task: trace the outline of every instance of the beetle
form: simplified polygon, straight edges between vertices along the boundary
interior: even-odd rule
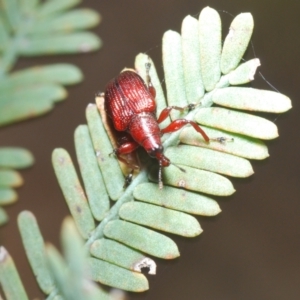
[[[156,158],[159,163],[159,172],[158,176],[159,186],[161,190],[163,186],[162,179],[162,168],[167,167],[171,164],[170,160],[164,155],[164,149],[162,145],[161,136],[166,133],[174,132],[188,124],[192,125],[195,130],[201,134],[207,143],[210,139],[196,122],[184,119],[177,119],[171,122],[167,127],[160,129],[159,124],[167,118],[173,109],[181,111],[194,108],[193,104],[185,107],[169,106],[163,109],[157,119],[156,113],[156,101],[155,103],[156,90],[152,84],[149,72],[151,64],[146,62],[146,82],[133,70],[125,70],[107,84],[104,95],[104,105],[106,113],[111,119],[114,127],[117,131],[124,132],[123,138],[118,148],[114,149],[113,153],[122,161],[131,166],[132,170],[137,167],[130,164],[124,159],[124,155],[131,153],[140,146],[144,148],[150,157]]]

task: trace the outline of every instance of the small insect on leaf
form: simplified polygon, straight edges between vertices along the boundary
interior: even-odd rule
[[[195,107],[194,105],[187,105],[182,107],[176,106],[169,106],[163,109],[158,117],[156,115],[156,104],[155,100],[156,92],[151,80],[149,73],[151,64],[146,62],[146,83],[134,70],[126,70],[122,72],[108,83],[105,92],[105,109],[107,114],[111,119],[114,127],[117,131],[124,132],[122,142],[113,152],[117,157],[121,161],[128,164],[133,169],[137,168],[127,161],[125,156],[134,151],[140,146],[144,148],[150,157],[157,158],[159,165],[159,173],[158,178],[160,190],[163,186],[162,175],[162,168],[167,167],[172,163],[164,154],[161,137],[164,133],[171,133],[179,130],[189,123],[208,142],[209,138],[201,128],[193,121],[185,119],[177,119],[172,121],[167,127],[160,129],[159,124],[169,117],[170,113],[175,110],[182,112]],[[128,181],[124,185],[125,188],[129,183]],[[183,173],[184,169],[179,167]]]

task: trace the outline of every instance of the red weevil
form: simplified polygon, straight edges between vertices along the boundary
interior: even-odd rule
[[[177,131],[187,124],[192,125],[196,131],[202,135],[207,143],[209,138],[204,131],[200,128],[198,124],[193,121],[182,119],[173,120],[165,129],[160,129],[158,124],[168,117],[172,109],[183,111],[194,107],[194,105],[189,105],[185,107],[169,106],[162,110],[158,118],[156,116],[156,104],[155,100],[156,92],[153,86],[149,75],[150,63],[146,63],[147,79],[147,85],[144,81],[134,70],[127,70],[122,72],[115,78],[110,81],[106,87],[105,94],[105,109],[108,115],[112,120],[114,128],[118,131],[125,132],[120,146],[114,150],[115,155],[122,161],[134,168],[136,167],[131,165],[121,156],[132,152],[141,146],[146,150],[150,157],[156,158],[159,163],[159,188],[163,188],[162,177],[162,167],[168,167],[171,163],[169,159],[164,155],[164,151],[161,140],[161,136],[165,133],[169,133]]]

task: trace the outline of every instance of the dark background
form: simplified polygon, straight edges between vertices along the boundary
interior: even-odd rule
[[[17,214],[23,210],[31,210],[36,216],[45,239],[59,247],[59,233],[62,219],[69,214],[51,165],[51,151],[57,147],[64,147],[74,156],[73,133],[76,126],[85,122],[85,106],[94,101],[95,92],[103,90],[107,81],[119,73],[123,67],[133,67],[134,57],[140,52],[149,52],[161,73],[161,38],[164,32],[169,29],[180,31],[182,19],[189,14],[196,16],[207,5],[219,10],[224,25],[223,30],[226,35],[232,18],[227,12],[235,16],[241,12],[252,12],[255,24],[252,41],[255,51],[249,50],[246,57],[257,56],[261,61],[260,71],[279,91],[292,99],[293,109],[275,120],[281,137],[268,143],[270,158],[261,162],[253,162],[255,174],[247,180],[232,180],[237,191],[232,197],[218,200],[223,212],[219,216],[212,218],[198,218],[204,230],[202,235],[193,239],[175,238],[182,256],[174,261],[158,261],[158,274],[150,279],[150,291],[142,294],[129,294],[129,299],[204,299],[209,300],[300,299],[300,229],[299,134],[299,94],[300,2],[293,0],[256,0],[213,0],[209,1],[179,0],[150,1],[146,0],[99,1],[85,0],[83,6],[93,8],[101,13],[103,20],[95,30],[104,42],[103,48],[97,53],[69,56],[45,57],[19,60],[16,68],[22,68],[38,64],[64,62],[76,63],[83,71],[85,78],[84,83],[68,88],[69,96],[65,102],[58,104],[52,112],[42,117],[0,129],[0,145],[26,147],[33,152],[36,162],[32,168],[22,171],[26,184],[18,190],[20,201],[6,209],[10,217],[9,224],[0,228],[0,240],[13,256],[30,298],[43,298],[27,262],[16,223]],[[270,89],[257,75],[252,87]]]

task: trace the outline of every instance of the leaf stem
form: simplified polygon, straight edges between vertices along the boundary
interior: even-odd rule
[[[103,237],[103,232],[104,228],[109,221],[119,218],[118,213],[121,206],[125,203],[133,200],[133,192],[136,186],[141,183],[147,181],[147,168],[143,168],[140,172],[135,178],[123,194],[112,207],[109,212],[108,214],[97,227],[93,232],[90,237],[87,241],[85,245],[86,249],[87,248],[97,239],[99,239]]]

